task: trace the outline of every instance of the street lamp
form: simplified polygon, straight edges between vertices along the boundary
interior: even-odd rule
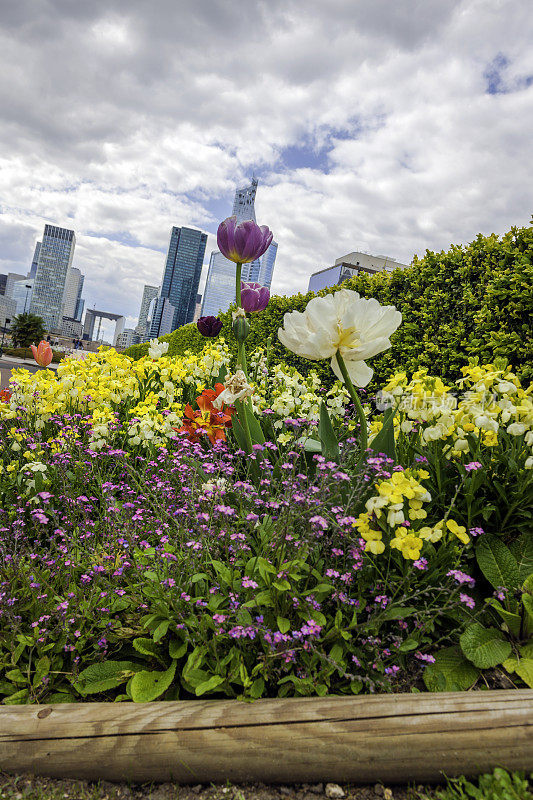
[[[29,290],[33,289],[32,288],[32,285],[26,284],[25,287],[27,291],[26,292],[25,302],[24,305],[24,309],[23,313],[25,314],[26,313],[28,297],[29,297]]]
[[[5,332],[6,334],[8,324],[11,322],[11,318],[5,318],[5,321],[3,326],[2,327],[2,338],[0,344],[0,358],[3,354],[4,338]]]

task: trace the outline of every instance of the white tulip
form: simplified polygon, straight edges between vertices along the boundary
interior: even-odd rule
[[[389,336],[401,325],[402,315],[394,306],[382,306],[377,300],[361,298],[357,292],[345,288],[330,295],[313,298],[308,304],[304,312],[293,311],[285,314],[282,328],[278,332],[279,339],[287,349],[309,360],[331,359],[331,366],[336,376],[343,381],[343,377],[335,357],[338,351],[345,361],[348,374],[354,384],[361,387],[366,386],[372,378],[373,371],[364,361],[391,347]]]
[[[154,340],[150,340],[148,352],[148,356],[156,361],[158,359],[168,351],[169,347],[169,342],[161,342],[156,339],[152,339]]]

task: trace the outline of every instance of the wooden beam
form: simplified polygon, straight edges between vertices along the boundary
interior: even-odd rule
[[[411,694],[262,700],[251,703],[232,701],[192,701],[137,704],[94,703],[0,707],[0,771],[68,778],[195,783],[227,781],[276,783],[324,781],[349,782],[378,782],[439,781],[444,773],[474,775],[500,765],[510,769],[533,770],[533,690],[493,691],[409,695]]]

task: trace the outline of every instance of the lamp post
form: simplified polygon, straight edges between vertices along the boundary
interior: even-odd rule
[[[5,321],[3,326],[2,327],[2,338],[0,344],[0,358],[3,354],[4,338],[5,332],[6,334],[8,324],[11,322],[11,318],[5,318]]]

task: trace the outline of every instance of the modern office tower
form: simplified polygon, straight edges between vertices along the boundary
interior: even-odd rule
[[[84,277],[78,268],[71,267],[67,274],[63,299],[62,316],[72,319],[77,319],[76,311],[80,300],[84,281]]]
[[[143,294],[140,309],[138,321],[135,331],[136,331],[143,341],[147,334],[148,316],[152,302],[157,296],[159,292],[159,287],[148,285],[144,285]]]
[[[85,303],[84,299],[80,297],[77,302],[75,312],[75,318],[76,320],[81,322]]]
[[[74,231],[46,224],[39,254],[30,311],[43,319],[46,330],[50,332],[61,332],[62,310],[67,274],[71,267],[75,244],[75,236]]]
[[[13,290],[16,283],[26,279],[26,275],[11,272],[7,274],[7,277],[4,295],[7,297],[12,298],[13,296]]]
[[[11,294],[12,299],[16,302],[16,313],[19,314],[25,313],[30,309],[34,280],[30,278],[24,278],[26,279],[15,281]]]
[[[37,242],[35,248],[30,271],[29,272],[27,278],[35,278],[41,245],[41,242]]]
[[[235,300],[235,264],[224,257],[220,251],[212,251],[210,258],[209,269],[203,299],[201,316],[217,315],[220,311],[225,312]],[[241,278],[245,282],[256,282],[270,289],[278,246],[276,242],[272,242],[267,251],[258,259],[251,263],[243,264]],[[232,214],[236,217],[238,222],[249,220],[256,221],[255,210],[255,199],[258,183],[257,179],[253,178],[250,185],[236,191]]]
[[[7,274],[0,274],[0,296],[4,296],[5,295],[5,291],[7,280]]]
[[[11,326],[16,313],[16,302],[12,299],[4,296],[0,296],[0,329],[5,328],[7,332]]]
[[[308,291],[317,292],[326,288],[338,285],[361,272],[372,274],[379,272],[389,273],[398,268],[403,269],[407,266],[390,257],[382,256],[375,256],[365,252],[356,251],[336,259],[334,265],[318,271],[310,275]]]
[[[152,320],[150,333],[151,337],[158,337],[163,335],[163,327],[168,327],[168,324],[162,325],[162,320],[168,313],[169,305],[174,308],[169,330],[164,331],[168,333],[192,321],[194,316],[196,300],[207,239],[207,235],[198,230],[184,227],[172,227],[169,248],[161,287]]]

